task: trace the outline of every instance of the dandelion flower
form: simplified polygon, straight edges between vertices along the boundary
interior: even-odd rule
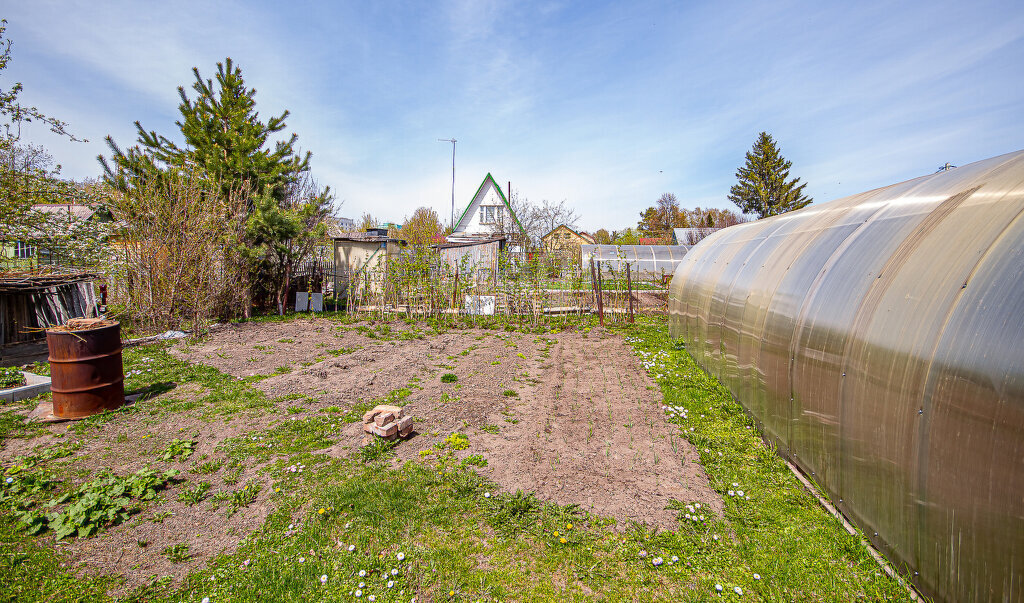
[[[564,544],[567,543],[567,540],[563,537],[560,538],[560,543]]]
[[[570,530],[574,527],[572,523],[567,523],[565,528]]]
[[[318,514],[322,515],[326,513],[326,509],[325,508],[321,508],[318,510]]]
[[[322,575],[320,578],[320,580],[321,584],[325,584],[327,582],[328,578],[328,576],[326,575]]]
[[[715,590],[719,592],[722,592],[723,590],[723,586],[720,584],[716,584],[715,586]]]
[[[405,558],[405,554],[402,552],[398,552],[396,555],[396,559],[400,562],[404,560]]]
[[[449,594],[449,596],[453,596],[455,595],[455,591],[453,590],[451,590]]]
[[[557,537],[558,535],[559,537],[559,533],[557,530],[553,532],[553,535]]]
[[[743,592],[742,588],[738,586],[733,589],[736,594],[742,596]]]

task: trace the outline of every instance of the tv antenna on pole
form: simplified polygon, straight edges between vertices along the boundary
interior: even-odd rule
[[[451,223],[451,227],[454,231],[454,203],[455,195],[454,197],[455,174],[455,148],[457,140],[453,138],[448,139],[436,139],[439,141],[452,143],[453,150],[452,151],[452,177],[451,196],[452,194],[451,203],[451,215],[450,219]]]

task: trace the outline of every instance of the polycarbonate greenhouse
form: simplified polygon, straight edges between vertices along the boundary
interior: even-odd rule
[[[782,452],[827,492],[831,499],[926,594],[945,601],[1024,601],[1024,150],[782,215],[720,230],[692,248],[675,271],[669,298],[671,335],[686,339],[689,352],[711,373],[718,376]]]
[[[673,274],[690,247],[686,245],[581,245],[581,256],[584,272],[588,270],[591,257],[604,270],[624,271],[627,262],[632,270],[638,271],[640,277],[649,279],[657,276]]]

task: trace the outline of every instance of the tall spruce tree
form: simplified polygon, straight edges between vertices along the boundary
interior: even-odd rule
[[[147,131],[137,120],[138,143],[124,152],[109,135],[105,138],[112,153],[111,162],[102,156],[98,158],[104,169],[104,180],[122,191],[129,186],[133,178],[147,178],[157,176],[166,168],[199,168],[227,189],[245,188],[254,196],[266,195],[281,201],[288,193],[288,187],[309,169],[310,152],[301,157],[295,150],[297,135],[293,133],[287,141],[278,141],[273,150],[266,148],[269,137],[285,128],[289,110],[262,123],[255,109],[255,90],[246,87],[239,67],[228,57],[224,63],[217,63],[216,86],[211,79],[204,80],[197,67],[193,69],[195,80],[191,88],[198,94],[195,100],[189,99],[184,87],[179,86],[181,119],[176,122],[184,141],[184,148],[154,131]]]
[[[756,214],[761,218],[780,214],[802,208],[812,203],[813,199],[803,194],[806,183],[799,184],[800,178],[789,180],[789,172],[792,162],[783,157],[771,136],[765,132],[761,132],[751,150],[745,154],[745,165],[741,166],[736,173],[738,183],[731,187],[728,199],[740,207],[744,214]]]

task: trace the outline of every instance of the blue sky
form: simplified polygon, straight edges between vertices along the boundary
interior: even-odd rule
[[[23,101],[64,120],[90,143],[72,144],[36,128],[26,131],[28,140],[48,147],[69,177],[97,176],[106,134],[125,146],[135,142],[134,120],[163,134],[173,134],[178,102],[177,85],[190,85],[193,65],[208,77],[227,55],[240,65],[263,117],[289,109],[288,131],[298,133],[300,147],[313,152],[313,175],[336,191],[342,215],[356,217],[368,211],[383,221],[399,221],[421,205],[434,207],[445,221],[450,213],[451,146],[436,139],[456,137],[456,211],[467,202],[487,172],[532,201],[565,201],[579,212],[583,229],[624,229],[664,192],[675,193],[684,207],[731,207],[726,196],[744,155],[762,129],[772,134],[817,203],[930,173],[947,161],[959,165],[1024,148],[1024,7],[1018,2],[635,2],[597,3],[468,1],[410,2],[51,2],[35,0],[4,8],[14,57],[0,84],[24,83]]]

